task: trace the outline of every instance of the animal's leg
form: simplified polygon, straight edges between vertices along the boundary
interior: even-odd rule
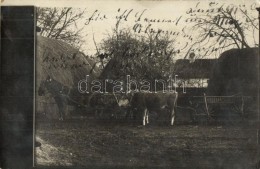
[[[143,113],[143,124],[145,127],[146,123],[146,119],[147,113],[147,109],[146,107]]]
[[[149,111],[147,109],[146,116],[146,122],[148,125],[149,121]]]
[[[63,109],[61,108],[59,108],[59,116],[60,114],[59,120],[62,121],[64,120]]]
[[[172,108],[171,115],[171,125],[175,124],[174,123],[175,117],[175,112],[174,108]]]
[[[61,121],[65,120],[64,119],[64,115],[66,110],[65,106],[66,108],[66,105],[62,105],[62,108],[60,112]]]
[[[64,111],[66,104],[65,102],[64,104],[64,100],[60,97],[56,97],[54,98],[57,104],[58,107],[59,117],[60,115],[59,120],[63,121],[64,119]]]
[[[47,105],[44,104],[43,106],[44,116],[47,117],[47,112],[46,114],[47,110]],[[48,106],[48,108],[49,108],[49,107]]]
[[[61,121],[65,120],[64,119],[63,113],[64,109],[63,105],[58,103],[57,106],[58,106],[59,120]]]

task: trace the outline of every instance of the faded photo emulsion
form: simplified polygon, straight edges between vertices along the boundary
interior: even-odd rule
[[[36,70],[35,81],[35,97],[36,101],[35,120],[35,140],[40,145],[35,147],[35,167],[94,167],[190,168],[257,168],[259,161],[258,144],[259,110],[259,36],[258,4],[256,1],[184,1],[112,1],[87,1],[81,4],[76,3],[57,4],[36,4],[36,29],[35,66]]]

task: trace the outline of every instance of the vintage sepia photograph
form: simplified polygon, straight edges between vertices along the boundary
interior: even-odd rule
[[[260,168],[259,139],[259,31],[260,2],[255,0],[217,1],[190,0],[182,1],[95,1],[59,3],[35,3],[35,61],[34,164],[37,167],[99,168],[176,168],[239,169]]]

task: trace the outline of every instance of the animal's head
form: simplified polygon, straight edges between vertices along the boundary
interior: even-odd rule
[[[47,76],[47,78],[45,80],[41,81],[40,86],[38,90],[38,95],[41,96],[45,95],[46,91],[46,87],[51,83],[52,83],[52,78],[49,76]]]

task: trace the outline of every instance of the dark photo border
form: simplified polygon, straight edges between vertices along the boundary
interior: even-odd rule
[[[1,165],[0,163],[1,168],[19,169],[20,168],[31,168],[33,165],[33,150],[34,145],[33,140],[34,112],[33,114],[34,106],[34,70],[35,28],[35,7],[31,6],[1,6],[1,38],[0,83],[0,92],[1,122],[1,132],[0,141],[1,149],[0,153]]]

